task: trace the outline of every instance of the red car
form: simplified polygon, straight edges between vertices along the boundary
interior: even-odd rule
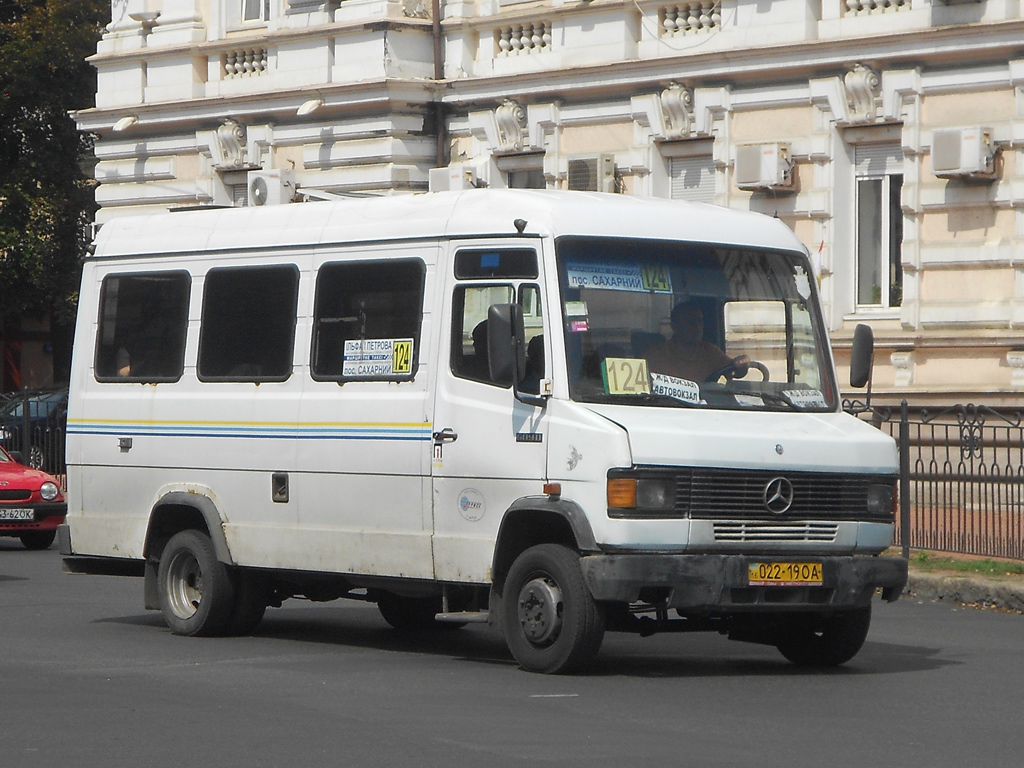
[[[0,447],[0,536],[17,536],[27,549],[46,549],[53,543],[58,526],[65,521],[67,505],[56,480],[50,475],[17,462],[6,450]]]

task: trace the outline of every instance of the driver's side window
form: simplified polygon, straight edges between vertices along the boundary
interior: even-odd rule
[[[453,299],[453,320],[450,368],[456,377],[492,384],[487,351],[487,311],[492,304],[511,303],[515,297],[512,285],[477,285],[456,287]]]

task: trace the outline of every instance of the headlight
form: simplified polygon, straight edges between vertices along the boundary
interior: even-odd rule
[[[675,503],[675,484],[672,478],[640,478],[618,477],[608,479],[607,490],[608,508],[615,509],[672,510]]]
[[[49,501],[56,499],[59,494],[59,489],[55,483],[48,481],[42,484],[40,488],[40,495],[44,500]]]
[[[896,508],[896,498],[895,487],[891,485],[872,484],[868,487],[867,500],[867,510],[870,515],[875,516],[891,515],[895,516]]]

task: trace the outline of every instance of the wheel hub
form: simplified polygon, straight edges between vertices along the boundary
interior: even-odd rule
[[[182,619],[189,619],[195,614],[202,599],[203,586],[201,570],[198,561],[190,552],[179,552],[174,557],[169,568],[168,579],[169,602],[174,613]]]
[[[551,643],[557,638],[562,626],[562,595],[557,585],[548,579],[536,578],[526,583],[520,591],[518,599],[518,617],[524,636],[534,644],[543,645]]]

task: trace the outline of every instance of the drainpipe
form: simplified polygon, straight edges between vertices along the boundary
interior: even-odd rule
[[[443,40],[441,24],[441,0],[431,0],[432,31],[433,49],[433,79],[438,82],[444,79],[444,61]],[[438,99],[433,104],[435,122],[437,133],[435,167],[444,167],[446,163],[446,146],[445,113],[444,106],[440,99],[441,93],[437,90],[434,97]]]

